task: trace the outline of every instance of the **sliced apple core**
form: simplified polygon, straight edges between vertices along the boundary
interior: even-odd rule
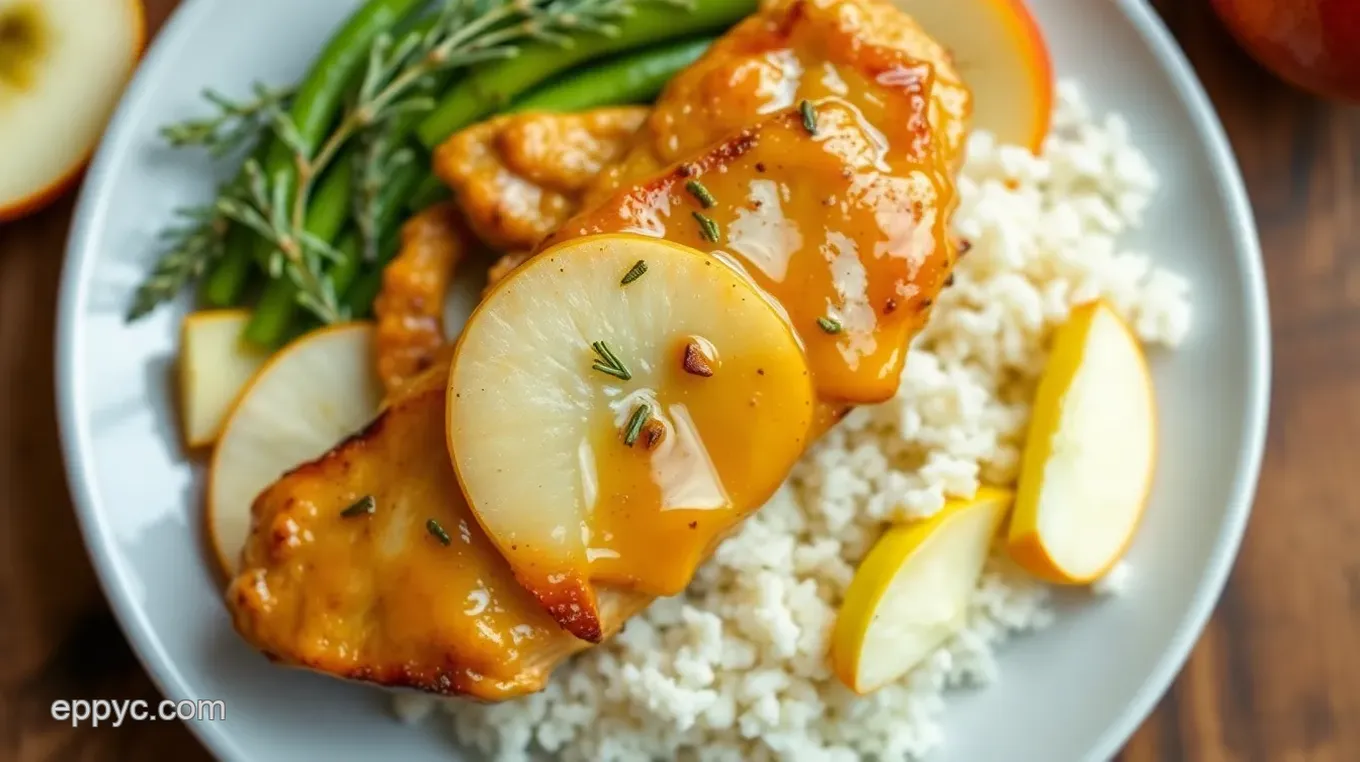
[[[241,395],[225,425],[213,455],[208,478],[208,524],[211,540],[224,569],[230,575],[236,572],[239,555],[251,527],[251,507],[258,495],[286,472],[327,452],[373,419],[382,400],[382,389],[373,367],[374,330],[368,324],[347,324],[310,333],[282,350],[263,366]]]
[[[1123,554],[1141,517],[1152,475],[1155,447],[1155,412],[1151,380],[1140,345],[1122,320],[1102,302],[1081,306],[1057,332],[1050,358],[1036,394],[1019,484],[1015,517],[1009,530],[1008,549],[1018,563],[1035,575],[1055,583],[1083,584],[1102,576]]]
[[[0,153],[0,220],[12,218],[35,208],[59,191],[83,164],[98,139],[141,50],[144,29],[141,7],[137,0],[0,0],[0,146],[7,146]]]
[[[588,640],[600,637],[594,581],[660,596],[679,592],[717,541],[773,494],[806,445],[814,396],[804,354],[781,312],[735,269],[694,249],[630,234],[575,239],[538,255],[495,288],[466,325],[452,365],[448,412],[449,447],[470,505],[519,578],[569,630]]]

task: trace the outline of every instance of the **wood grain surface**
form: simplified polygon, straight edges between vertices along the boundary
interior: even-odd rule
[[[1227,128],[1247,179],[1265,250],[1275,343],[1274,382],[1268,451],[1252,522],[1225,596],[1180,678],[1121,755],[1122,762],[1356,762],[1360,756],[1360,491],[1349,480],[1360,476],[1360,146],[1360,109],[1328,104],[1283,87],[1252,63],[1228,39],[1202,0],[1158,0],[1157,5],[1199,72]],[[208,756],[178,722],[134,724],[117,729],[74,729],[50,718],[54,698],[158,698],[109,612],[80,542],[60,461],[53,391],[53,325],[57,286],[71,205],[70,197],[28,220],[0,226],[0,761],[197,760]],[[158,27],[177,0],[146,0],[150,22]]]

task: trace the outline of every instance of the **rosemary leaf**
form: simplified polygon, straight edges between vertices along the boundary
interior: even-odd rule
[[[211,264],[223,256],[229,221],[212,207],[181,209],[176,213],[187,220],[185,225],[167,231],[163,236],[168,245],[151,273],[137,289],[126,317],[128,322],[136,321],[153,311],[160,305],[173,299],[178,293],[203,274]]]
[[[426,530],[443,545],[448,547],[451,543],[451,538],[438,521],[432,518],[426,521]]]
[[[802,100],[799,107],[801,114],[803,126],[810,135],[816,136],[818,132],[818,126],[816,110],[812,103],[808,100]]]
[[[366,495],[342,511],[339,515],[343,518],[353,518],[362,515],[371,515],[375,513],[376,509],[376,500],[374,496],[370,495]]]
[[[597,341],[592,344],[592,348],[600,359],[592,365],[593,369],[624,380],[632,380],[631,372],[604,341]]]
[[[647,266],[644,260],[638,260],[627,272],[621,280],[620,285],[627,285],[632,283],[642,277],[647,271]]]
[[[686,190],[698,199],[702,206],[706,209],[714,207],[717,203],[717,201],[708,189],[699,180],[690,180],[686,185]]]
[[[711,218],[697,211],[692,214],[700,226],[701,237],[706,241],[714,244],[720,240],[720,230],[718,224]]]
[[[624,444],[630,447],[636,442],[642,431],[644,426],[650,418],[651,414],[651,405],[644,403],[638,406],[632,414],[626,426],[624,433]]]
[[[254,98],[236,101],[212,90],[204,90],[203,97],[218,110],[214,115],[166,125],[159,130],[162,138],[174,148],[201,147],[217,157],[221,157],[257,138],[273,111],[282,109],[293,95],[290,88],[271,89],[259,82],[253,86]]]

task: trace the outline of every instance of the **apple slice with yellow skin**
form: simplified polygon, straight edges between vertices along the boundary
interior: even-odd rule
[[[1019,565],[1041,579],[1060,584],[1087,584],[1103,576],[1123,555],[1139,524],[1151,482],[1155,457],[1155,408],[1152,383],[1142,348],[1127,324],[1103,301],[1079,306],[1054,336],[1050,358],[1038,386],[1021,467],[1015,512],[1008,534],[1008,552]]]
[[[201,311],[187,315],[182,323],[179,363],[181,418],[186,444],[191,448],[205,447],[216,441],[228,414],[243,390],[267,358],[268,354],[242,340],[242,332],[252,316],[249,310],[230,309]]]
[[[232,409],[213,454],[208,477],[207,500],[207,524],[212,545],[229,577],[235,574],[240,552],[251,527],[251,506],[262,490],[293,468],[321,456],[374,419],[384,395],[374,368],[374,330],[371,325],[355,323],[330,327],[307,334],[277,353],[257,372]]]
[[[973,128],[994,133],[999,143],[1025,146],[1038,153],[1048,133],[1054,99],[1054,77],[1051,59],[1040,28],[1023,0],[893,0],[896,5],[914,18],[927,32],[950,52],[961,77],[973,92]]]
[[[447,412],[448,446],[470,506],[519,579],[566,628],[584,640],[598,641],[602,634],[594,582],[657,596],[681,592],[716,543],[775,492],[805,447],[815,402],[804,352],[783,314],[740,272],[714,256],[662,240],[623,234],[576,238],[538,254],[493,289],[466,324],[452,363]]]
[[[970,500],[951,500],[935,515],[924,521],[890,528],[873,547],[856,572],[840,609],[832,636],[831,659],[834,672],[845,685],[862,696],[903,677],[965,624],[968,605],[998,530],[1014,499],[1008,490],[984,487]]]
[[[144,41],[145,24],[140,0],[0,0],[0,147],[0,221],[14,219],[45,206],[74,181],[97,143],[141,52]]]

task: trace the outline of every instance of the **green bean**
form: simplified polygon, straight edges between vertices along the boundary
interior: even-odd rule
[[[412,11],[424,4],[425,0],[368,0],[333,37],[318,57],[293,99],[290,116],[302,146],[314,154],[327,138],[343,102],[347,88],[368,62],[372,45],[379,36],[392,31],[398,23]],[[292,149],[276,138],[271,146],[264,168],[271,182],[283,182],[291,187],[296,180],[296,169]]]
[[[298,287],[289,277],[279,277],[269,281],[244,332],[246,340],[262,347],[275,347],[285,336],[297,307]],[[315,196],[317,202],[310,207],[304,226],[307,232],[323,241],[333,241],[344,226],[349,208],[349,177],[352,173],[352,162],[343,158],[327,173]],[[332,177],[342,177],[345,181],[337,183],[325,182]]]
[[[425,0],[368,0],[334,36],[320,54],[294,96],[289,114],[301,148],[310,156],[314,155],[329,137],[337,116],[356,78],[369,61],[371,48],[378,37],[393,30],[411,11],[425,5]],[[275,137],[266,155],[264,171],[270,183],[284,186],[283,196],[291,206],[297,189],[298,172],[293,148]],[[265,329],[266,316],[254,330],[247,329],[247,339],[271,347],[281,336],[272,329]],[[316,209],[317,202],[310,202],[304,216],[309,220],[315,215],[345,214],[348,210],[348,181],[340,188],[346,197],[338,208]],[[272,244],[257,237],[254,246],[255,256],[263,267],[273,252]],[[274,290],[270,306],[286,303],[280,288],[271,283]],[[322,240],[333,241],[337,231]],[[274,339],[268,342],[259,340],[270,336]],[[339,163],[348,164],[341,155]]]
[[[431,150],[453,133],[485,117],[535,86],[580,63],[678,38],[711,32],[727,27],[756,10],[757,0],[696,0],[688,6],[649,4],[618,23],[618,33],[614,35],[590,34],[575,38],[570,48],[540,42],[523,46],[516,57],[480,65],[448,91],[435,111],[422,122],[417,132],[422,143]]]
[[[313,65],[306,79],[299,85],[290,109],[290,117],[304,142],[313,152],[324,139],[343,101],[347,88],[367,61],[371,46],[378,36],[392,28],[413,10],[424,4],[424,0],[368,0],[334,35]],[[223,307],[238,304],[252,273],[252,254],[268,256],[268,248],[259,246],[259,238],[242,230],[238,227],[228,238],[226,255],[214,266],[200,287],[201,298],[209,305]],[[256,152],[269,178],[281,177],[291,185],[295,178],[292,154],[286,145],[271,137]]]
[[[286,277],[269,282],[245,331],[245,338],[252,343],[268,348],[275,347],[295,335],[300,313],[296,285]],[[378,200],[377,226],[380,232],[392,230],[404,208],[404,202],[426,174],[424,157],[417,161],[398,168],[388,179]],[[337,260],[329,265],[327,273],[337,294],[345,294],[363,264],[358,233],[352,230],[344,236],[337,247]],[[335,240],[343,227],[347,205],[344,199],[329,198],[319,194],[318,199],[323,202],[314,207],[315,214],[309,216],[306,227],[309,232],[326,240]],[[324,184],[320,188],[331,188],[330,193],[348,193],[348,183]],[[346,162],[335,167],[333,173],[350,164]]]
[[[431,173],[426,175],[417,186],[406,205],[406,209],[411,212],[418,212],[451,196],[450,190],[435,176]]]
[[[405,213],[405,200],[411,196],[415,187],[428,175],[423,166],[407,165],[392,174],[384,188],[379,203],[378,222],[380,249],[390,241],[399,238],[395,234],[399,217]],[[331,277],[337,294],[345,294],[359,275],[365,264],[361,255],[358,235],[352,232],[343,237],[340,248],[342,256],[331,271]],[[379,262],[384,264],[390,257],[384,258],[380,255]]]
[[[216,308],[237,307],[241,302],[252,275],[256,272],[252,256],[253,232],[239,225],[233,225],[227,236],[224,255],[216,261],[200,284],[198,297],[205,306]]]
[[[345,298],[345,305],[356,319],[371,317],[374,303],[382,289],[384,268],[380,266],[363,272]]]
[[[624,55],[578,71],[571,71],[537,88],[511,105],[508,112],[546,111],[553,112],[574,112],[610,105],[652,102],[675,75],[698,59],[714,41],[711,37],[681,41],[673,44]]]
[[[356,255],[356,265],[345,272],[346,281],[344,290],[337,290],[343,295],[342,301],[353,319],[365,319],[372,315],[373,303],[381,288],[383,274],[386,266],[396,255],[400,249],[400,236],[394,231],[380,243],[378,260],[371,263],[363,263]],[[342,241],[341,247],[350,246],[357,255],[358,247],[358,237],[346,236]],[[339,284],[341,272],[337,272],[337,287]]]

